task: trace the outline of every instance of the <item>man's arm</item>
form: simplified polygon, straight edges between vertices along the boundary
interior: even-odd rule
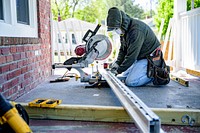
[[[116,64],[121,65],[122,61],[123,62],[125,55],[126,52],[127,54],[127,50],[124,46],[124,45],[121,44],[118,55],[117,59],[115,63],[118,63]]]

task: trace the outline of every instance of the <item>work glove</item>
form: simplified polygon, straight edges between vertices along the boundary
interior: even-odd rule
[[[113,68],[118,69],[119,65],[115,62],[113,64],[112,62],[109,66],[110,70],[111,69]]]
[[[117,63],[113,63],[110,67],[111,74],[112,72],[115,76],[116,75],[118,74],[117,69],[118,71],[119,65]]]
[[[111,69],[111,73],[114,73],[112,74],[117,75],[118,74],[117,70],[113,69]]]

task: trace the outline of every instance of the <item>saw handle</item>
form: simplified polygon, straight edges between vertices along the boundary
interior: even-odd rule
[[[90,38],[96,34],[101,26],[102,25],[98,24],[95,29],[94,31],[93,31],[89,29],[84,36],[82,40],[86,42],[87,43]]]

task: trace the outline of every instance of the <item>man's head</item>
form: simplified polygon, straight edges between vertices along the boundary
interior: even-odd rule
[[[108,12],[107,21],[108,31],[111,31],[117,29],[115,28],[120,28],[121,27],[122,19],[121,13],[119,9],[115,7],[111,7],[113,8],[110,8]]]
[[[127,27],[123,25],[126,20],[123,19],[127,18],[125,16],[126,14],[118,9],[119,8],[113,7],[109,9],[107,19],[107,24],[108,28],[107,31],[116,31],[117,34],[123,35],[125,32],[125,27]]]

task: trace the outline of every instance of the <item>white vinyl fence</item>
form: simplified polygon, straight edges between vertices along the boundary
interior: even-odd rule
[[[53,54],[56,53],[57,53],[56,60],[58,60],[58,62],[63,63],[61,60],[61,53],[63,53],[66,59],[71,56],[76,56],[74,52],[74,49],[79,45],[84,45],[85,43],[86,42],[82,42],[82,39],[85,34],[89,29],[93,31],[96,28],[97,24],[95,24],[79,20],[72,18],[70,18],[59,22],[55,21],[52,22],[53,27],[52,34],[52,48]],[[106,30],[106,27],[102,25],[97,34],[104,34]],[[56,56],[52,57],[55,58],[55,57]]]
[[[178,45],[182,45],[178,48],[182,48],[180,50],[180,60],[182,67],[196,70],[200,70],[200,8],[198,8],[186,12],[180,13],[181,27],[181,31],[180,36],[181,34],[180,40],[180,44]]]

